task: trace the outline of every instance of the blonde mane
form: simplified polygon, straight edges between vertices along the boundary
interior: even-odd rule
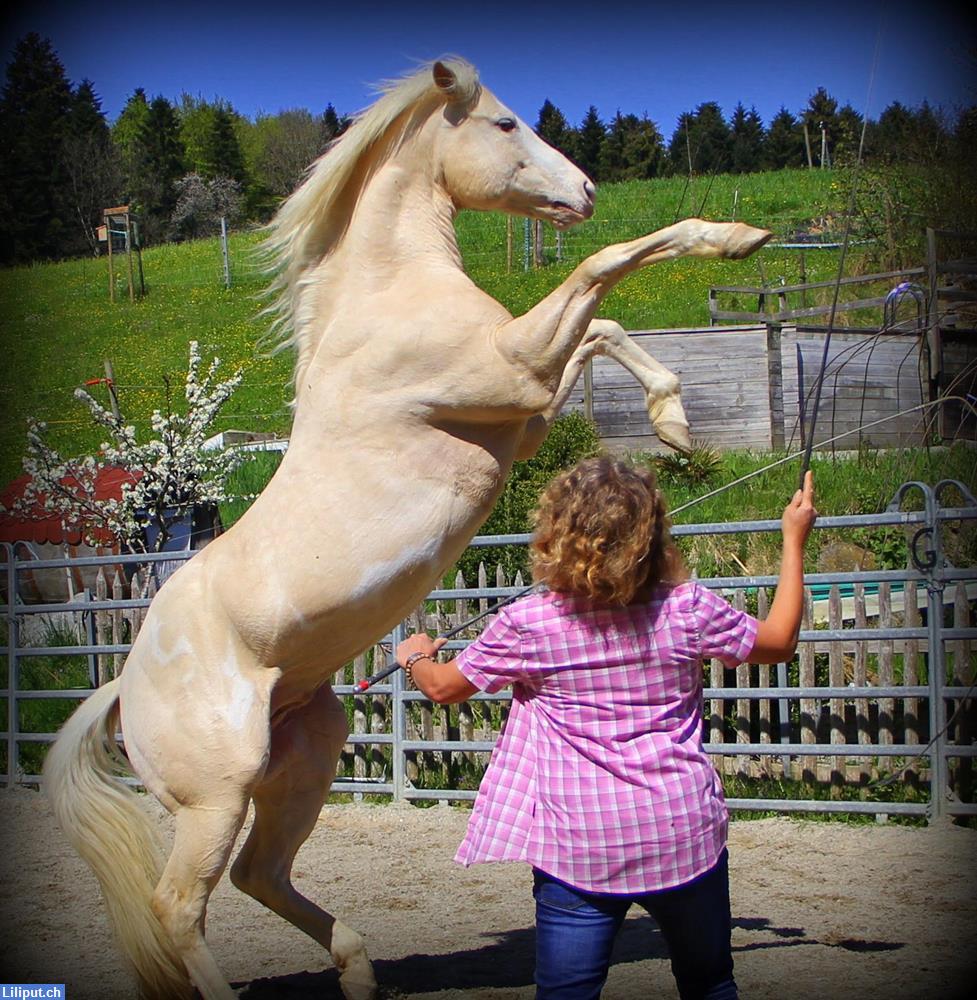
[[[269,290],[274,299],[268,310],[274,317],[272,328],[278,350],[290,347],[296,349],[295,377],[297,381],[314,348],[313,333],[299,315],[304,276],[335,249],[344,236],[361,191],[376,170],[426,121],[438,106],[452,100],[471,108],[481,95],[476,68],[456,56],[426,63],[407,76],[377,85],[378,100],[355,116],[349,128],[311,165],[304,181],[281,206],[269,226],[269,234],[261,248],[269,271],[275,275]],[[454,87],[443,91],[434,81],[433,70],[438,61],[455,73]]]

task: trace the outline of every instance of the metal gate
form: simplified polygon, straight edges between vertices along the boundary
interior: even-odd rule
[[[819,518],[815,530],[893,527],[906,533],[907,569],[806,575],[808,609],[796,660],[757,673],[741,666],[732,685],[714,663],[706,674],[706,748],[728,771],[762,769],[774,762],[785,777],[824,765],[834,775],[853,765],[886,773],[884,779],[862,782],[860,798],[727,797],[731,809],[940,817],[977,815],[971,784],[972,761],[977,752],[977,717],[974,712],[977,568],[953,565],[946,557],[944,541],[949,526],[977,521],[977,501],[962,483],[946,480],[931,486],[917,481],[902,485],[884,514]],[[53,733],[39,730],[31,706],[50,699],[82,699],[121,666],[131,644],[119,637],[136,629],[151,597],[120,593],[119,579],[84,600],[54,605],[26,605],[17,598],[19,577],[29,572],[129,562],[145,568],[174,561],[174,554],[96,557],[82,560],[22,560],[5,544],[6,603],[0,610],[6,624],[6,682],[0,694],[6,702],[6,731],[0,735],[6,750],[0,781],[37,784],[36,745],[53,741]],[[419,755],[488,755],[498,734],[471,740],[416,731],[412,715],[431,706],[420,692],[406,690],[400,670],[365,694],[356,686],[351,665],[333,678],[333,688],[354,718],[367,697],[383,707],[380,724],[350,733],[346,759],[368,750],[382,762],[382,773],[361,777],[341,766],[333,791],[406,800],[472,800],[475,789],[410,781],[411,761]],[[23,684],[24,665],[38,657],[86,657],[87,685],[46,689],[34,679]],[[747,576],[699,580],[750,609],[776,584],[776,576]],[[70,615],[82,633],[72,645],[50,645],[30,640],[30,622],[46,615]],[[780,531],[780,520],[674,526],[675,538]],[[432,591],[428,602],[491,601],[516,593],[519,584],[482,586]],[[857,676],[850,682],[835,666],[867,649],[886,667],[872,683]],[[893,705],[925,706],[915,729],[862,725],[894,716]],[[879,794],[912,772],[917,793],[914,801]],[[529,535],[476,537],[477,548],[528,543]],[[375,649],[372,669],[407,632],[403,623]],[[473,697],[471,705],[505,707],[511,696],[506,692]],[[856,614],[840,611],[847,595],[855,596]],[[865,593],[875,594],[876,605],[865,611]],[[902,594],[902,611],[892,611],[893,596]],[[948,506],[952,497],[962,497],[963,506]],[[845,719],[855,714],[857,734]]]

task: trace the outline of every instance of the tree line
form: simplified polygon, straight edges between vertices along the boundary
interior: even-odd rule
[[[851,165],[856,159],[865,131],[864,160],[884,164],[927,163],[957,143],[970,143],[977,123],[977,108],[971,108],[952,119],[924,102],[914,109],[893,101],[876,119],[864,123],[863,116],[848,104],[840,104],[821,86],[797,115],[782,106],[766,127],[755,108],[738,103],[728,121],[717,102],[705,102],[680,116],[668,142],[648,117],[617,112],[610,122],[602,121],[595,106],[590,107],[578,127],[571,127],[562,112],[547,99],[540,110],[536,131],[567,155],[595,180],[605,182],[675,175],[706,175],[716,173],[747,173],[788,168]]]
[[[17,43],[0,96],[0,119],[6,144],[0,159],[0,263],[7,264],[98,253],[103,209],[127,203],[138,216],[142,245],[207,235],[217,230],[221,216],[233,222],[267,220],[277,205],[300,181],[307,167],[350,123],[329,104],[319,114],[296,108],[248,120],[224,100],[209,101],[184,93],[176,103],[136,88],[115,123],[107,122],[92,80],[72,86],[50,41],[32,32]],[[755,109],[738,104],[727,122],[717,102],[706,102],[680,116],[668,141],[649,116],[618,112],[606,123],[592,105],[578,126],[571,126],[562,112],[547,98],[539,112],[535,130],[599,182],[693,174],[742,173],[805,166],[842,166],[855,161],[863,132],[863,116],[819,87],[797,115],[782,107],[766,127]],[[912,109],[895,102],[865,126],[865,159],[880,164],[928,163],[963,146],[972,151],[977,130],[977,108],[969,108],[952,119],[924,103]]]

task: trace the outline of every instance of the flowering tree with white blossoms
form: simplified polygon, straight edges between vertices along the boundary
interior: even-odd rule
[[[87,406],[95,423],[109,432],[110,441],[102,444],[99,457],[64,459],[45,441],[46,425],[33,419],[29,421],[27,455],[22,463],[31,480],[16,507],[24,513],[41,509],[49,516],[59,516],[65,525],[81,527],[89,544],[96,544],[99,531],[107,531],[133,551],[163,550],[175,524],[199,505],[212,505],[227,499],[226,479],[245,457],[240,452],[202,449],[209,427],[243,378],[241,369],[223,381],[216,378],[220,362],[215,356],[203,375],[197,341],[191,342],[184,394],[187,406],[184,413],[172,412],[169,383],[166,379],[166,408],[152,413],[151,424],[155,437],[140,443],[135,428],[105,408],[86,390],[78,388],[73,395]],[[129,471],[131,480],[123,483],[121,499],[102,499],[95,494],[98,471],[106,465]],[[155,528],[153,545],[147,544],[147,528]]]

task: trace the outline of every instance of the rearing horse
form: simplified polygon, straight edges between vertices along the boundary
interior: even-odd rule
[[[528,313],[516,319],[465,276],[452,223],[459,208],[501,210],[570,225],[591,216],[595,191],[589,179],[480,86],[472,66],[445,59],[391,85],[322,158],[276,216],[270,241],[280,260],[280,314],[296,352],[294,424],[288,450],[275,477],[241,520],[177,572],[157,594],[120,677],[94,692],[69,720],[48,756],[44,776],[58,819],[101,883],[117,933],[146,996],[188,996],[194,984],[206,1000],[234,997],[204,938],[205,909],[253,800],[255,822],[229,874],[234,883],[328,948],[350,1000],[374,997],[376,982],[361,937],[297,891],[289,880],[293,858],[317,821],[348,733],[345,712],[326,680],[410,613],[455,561],[492,508],[513,461],[533,454],[590,355],[603,352],[620,360],[643,384],[658,435],[677,448],[689,445],[677,378],[631,344],[617,323],[592,319],[602,299],[626,273],[679,255],[744,258],[770,236],[746,225],[689,220],[594,254]],[[164,865],[158,862],[153,831],[132,793],[113,777],[112,746],[120,723],[129,766],[175,817],[174,845]]]

